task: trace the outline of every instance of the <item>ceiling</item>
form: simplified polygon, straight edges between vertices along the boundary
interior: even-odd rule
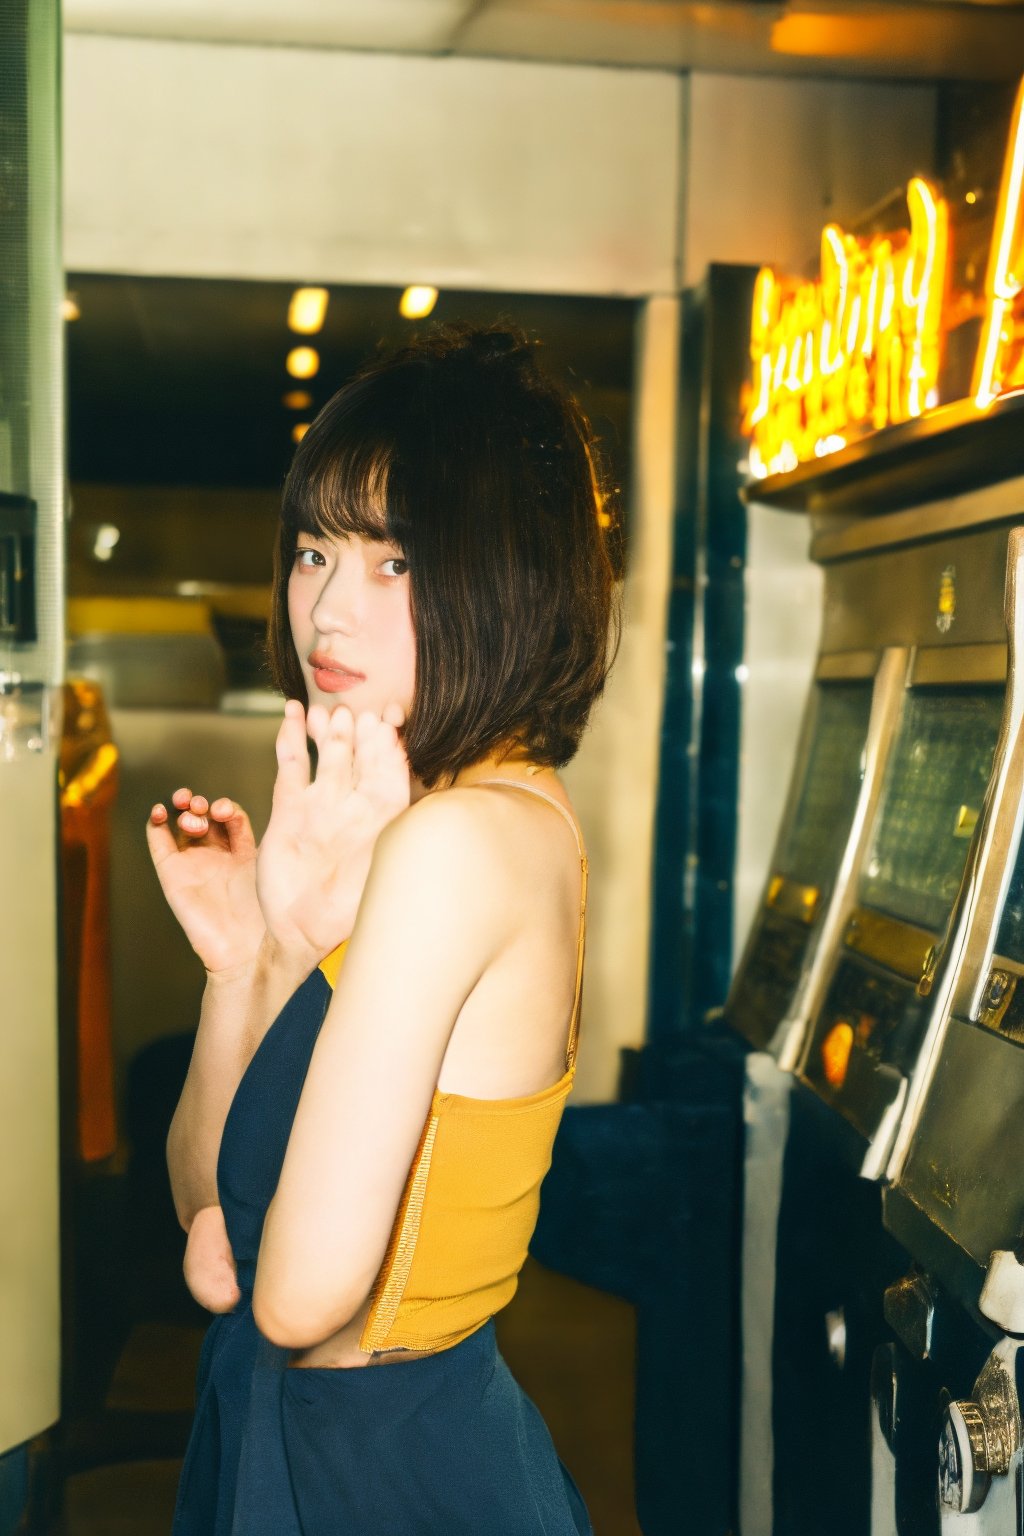
[[[872,0],[595,0],[287,0],[85,0],[64,0],[64,20],[67,31],[185,40],[499,58],[682,70],[975,80],[1010,78],[1024,70],[1024,0],[915,0],[883,5]]]

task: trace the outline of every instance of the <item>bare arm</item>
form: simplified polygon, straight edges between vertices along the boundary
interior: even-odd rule
[[[258,1044],[283,1005],[310,972],[316,961],[283,954],[268,937],[254,960],[229,970],[208,974],[197,1035],[186,1081],[170,1127],[167,1143],[167,1159],[175,1208],[182,1227],[188,1231],[197,1212],[217,1202],[216,1167],[224,1124],[238,1084]]]
[[[422,800],[392,825],[380,840],[341,975],[311,1059],[277,1189],[264,1222],[253,1299],[256,1324],[276,1344],[300,1349],[324,1340],[354,1316],[379,1270],[405,1180],[424,1126],[448,1039],[461,1007],[495,953],[507,940],[510,919],[499,881],[480,878],[495,865],[494,845],[455,794]]]

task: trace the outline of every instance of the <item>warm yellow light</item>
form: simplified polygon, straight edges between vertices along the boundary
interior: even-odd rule
[[[1007,385],[1007,342],[1011,339],[1013,327],[1006,325],[1024,281],[1024,202],[1021,197],[1024,184],[1024,83],[1023,79],[1017,92],[1007,153],[1004,165],[985,286],[986,314],[972,388],[976,403],[980,409],[987,409]]]
[[[308,347],[296,347],[289,352],[286,361],[286,367],[289,374],[293,377],[299,379],[306,379],[314,377],[319,370],[320,362],[319,355],[315,349]]]
[[[820,280],[785,280],[763,268],[755,282],[751,327],[751,374],[744,390],[744,426],[753,439],[748,462],[754,476],[782,473],[845,446],[852,434],[916,416],[935,401],[940,357],[942,308],[948,267],[948,209],[927,182],[915,177],[908,187],[909,230],[860,238],[831,223],[822,231]]]
[[[852,1028],[846,1021],[839,1021],[829,1032],[821,1046],[822,1064],[826,1080],[831,1087],[838,1088],[842,1086],[845,1080],[854,1041],[854,1033]]]
[[[313,396],[306,390],[293,390],[285,393],[282,397],[282,403],[288,410],[306,410],[313,403]]]
[[[310,423],[306,422],[301,422],[294,425],[292,429],[292,439],[296,444],[300,443],[309,429]]]
[[[432,312],[438,297],[438,290],[432,286],[415,285],[406,288],[401,296],[399,307],[401,315],[407,319],[423,319]]]
[[[327,288],[318,287],[304,287],[295,290],[290,300],[288,314],[288,325],[292,331],[302,334],[314,334],[323,327],[329,296]]]
[[[66,321],[77,321],[80,317],[81,311],[75,295],[69,292],[64,297],[61,308],[62,318]]]
[[[966,192],[965,197],[965,201],[970,205],[976,204],[977,200],[977,194],[974,190]]]

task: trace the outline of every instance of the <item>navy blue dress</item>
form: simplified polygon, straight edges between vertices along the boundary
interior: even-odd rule
[[[409,1361],[352,1369],[289,1367],[290,1352],[266,1341],[253,1322],[251,1299],[263,1222],[277,1183],[311,1055],[331,997],[330,985],[316,970],[284,1007],[262,1041],[236,1091],[225,1125],[218,1164],[218,1187],[242,1296],[232,1312],[215,1317],[205,1337],[198,1371],[196,1412],[178,1491],[172,1536],[511,1536],[593,1536],[582,1497],[557,1455],[540,1413],[514,1380],[496,1347],[493,1320],[450,1349]]]

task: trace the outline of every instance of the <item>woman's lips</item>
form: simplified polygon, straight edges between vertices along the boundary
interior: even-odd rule
[[[339,693],[349,690],[365,680],[365,675],[336,665],[330,664],[323,658],[314,654],[309,658],[313,668],[313,681],[319,692],[328,693]]]

